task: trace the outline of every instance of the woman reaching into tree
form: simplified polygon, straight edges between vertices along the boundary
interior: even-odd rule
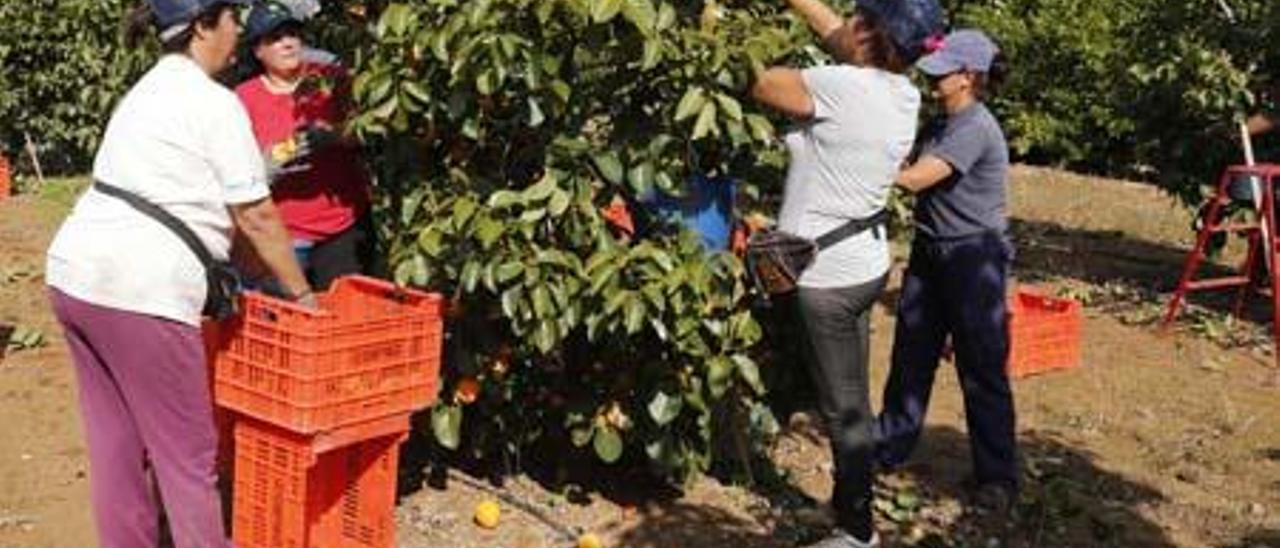
[[[797,126],[784,136],[791,158],[778,228],[800,237],[815,238],[857,219],[873,219],[885,206],[894,177],[913,145],[922,97],[905,73],[924,50],[927,40],[942,30],[942,10],[934,0],[861,0],[853,17],[846,20],[818,0],[788,0],[793,9],[802,14],[841,64],[803,69],[776,67],[759,74],[752,92],[757,100],[793,118]],[[871,460],[873,441],[868,379],[869,312],[884,288],[890,261],[887,239],[882,226],[874,226],[822,250],[799,278],[795,303],[804,336],[805,357],[818,389],[819,407],[830,436],[835,465],[833,503],[839,531],[816,546],[826,548],[878,546],[872,518]]]

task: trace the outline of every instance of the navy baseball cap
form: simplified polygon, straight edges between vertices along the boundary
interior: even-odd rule
[[[917,63],[917,67],[925,73],[932,76],[942,76],[963,70],[984,73],[989,71],[992,63],[999,50],[995,43],[981,31],[969,29],[955,31],[943,38],[941,48],[921,58]]]
[[[179,34],[187,28],[192,20],[208,10],[218,5],[245,6],[249,5],[249,0],[148,0],[148,4],[154,14],[156,25],[160,32],[160,39],[168,40]]]
[[[928,40],[942,34],[944,30],[944,12],[937,0],[857,0],[857,7],[875,16],[883,28],[905,56],[909,62],[913,62],[925,53],[925,45]]]
[[[249,45],[255,44],[262,38],[283,26],[290,24],[301,26],[302,22],[289,7],[282,3],[274,0],[255,2],[245,21],[244,38]]]

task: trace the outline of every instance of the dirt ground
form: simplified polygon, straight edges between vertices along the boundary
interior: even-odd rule
[[[889,546],[1280,547],[1280,387],[1275,386],[1263,307],[1243,322],[1226,321],[1220,299],[1196,299],[1197,308],[1171,333],[1161,333],[1155,320],[1177,276],[1191,238],[1188,213],[1150,187],[1018,167],[1011,191],[1014,236],[1020,250],[1014,276],[1077,297],[1085,302],[1084,367],[1020,380],[1015,384],[1026,484],[1011,523],[998,522],[963,511],[961,483],[970,470],[962,404],[952,369],[942,368],[923,445],[915,463],[879,482],[878,520]],[[398,541],[400,547],[532,547],[572,545],[559,531],[597,531],[610,546],[649,547],[735,546],[741,548],[789,547],[813,538],[823,522],[800,501],[827,497],[830,465],[823,438],[810,420],[798,415],[779,442],[774,455],[787,474],[778,484],[749,489],[702,478],[682,491],[637,490],[629,476],[565,489],[532,475],[513,478],[500,488],[455,470],[433,478],[410,460],[402,469]],[[88,502],[86,459],[77,411],[73,374],[42,290],[43,251],[76,191],[77,182],[53,182],[38,197],[25,195],[0,203],[0,323],[37,329],[48,337],[48,346],[10,353],[0,366],[0,547],[81,547],[95,544]],[[873,371],[876,388],[883,383],[893,324],[891,291],[874,315]],[[502,526],[490,532],[471,525],[471,508],[483,498],[499,498],[503,506]]]

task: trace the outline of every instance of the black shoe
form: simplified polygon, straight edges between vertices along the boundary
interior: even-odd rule
[[[1010,518],[1018,498],[1017,489],[1002,482],[994,482],[976,486],[970,493],[969,502],[973,510],[983,514]]]

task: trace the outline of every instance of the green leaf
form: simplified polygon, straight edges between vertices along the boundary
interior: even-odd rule
[[[550,196],[557,189],[557,185],[556,177],[553,171],[547,171],[545,175],[535,184],[525,189],[521,194],[521,201],[527,203],[544,200]]]
[[[436,439],[443,447],[455,451],[460,446],[461,428],[463,413],[461,407],[449,404],[436,405],[432,412],[432,429]]]
[[[596,431],[593,441],[593,446],[598,457],[603,461],[611,464],[617,461],[621,456],[623,452],[623,442],[620,435],[612,427],[604,426],[599,426]]]
[[[675,116],[675,122],[681,122],[699,113],[703,108],[706,103],[705,91],[699,87],[692,87],[687,90],[678,104]]]
[[[503,190],[493,193],[488,201],[489,208],[500,209],[523,203],[523,198],[520,194],[513,191]]]
[[[486,216],[481,216],[477,222],[476,230],[475,234],[484,249],[489,249],[501,237],[505,230],[504,225],[490,217]]]
[[[418,242],[419,248],[430,257],[437,257],[442,253],[443,249],[442,234],[432,226],[428,226],[419,233]]]
[[[552,194],[548,204],[548,212],[554,217],[558,217],[564,214],[571,203],[571,196],[566,192],[560,189],[556,189]]]
[[[595,432],[594,428],[589,423],[573,427],[570,431],[571,437],[571,443],[576,447],[583,447],[590,443]]]
[[[735,369],[731,360],[724,356],[716,356],[710,360],[708,372],[708,386],[713,397],[718,398],[724,395],[730,387],[733,373]]]
[[[469,198],[463,197],[456,201],[453,206],[453,226],[457,229],[462,229],[472,217],[479,207],[477,203]]]
[[[658,391],[654,396],[649,403],[648,410],[650,416],[658,426],[665,426],[677,418],[683,407],[683,399],[679,397],[674,397],[670,396],[664,392]]]
[[[539,351],[545,354],[549,354],[555,347],[559,337],[555,319],[544,319],[538,323],[537,327],[534,333],[534,341]]]
[[[653,165],[648,162],[643,162],[632,167],[627,174],[627,178],[632,188],[637,194],[642,196],[652,189],[654,182],[654,175],[655,171]]]
[[[657,30],[662,31],[670,29],[675,23],[677,15],[675,10],[669,2],[663,1],[659,6],[656,26]]]
[[[609,151],[595,155],[592,159],[595,165],[604,179],[611,183],[618,184],[622,183],[623,175],[623,167],[619,158],[615,152]]]
[[[715,93],[714,97],[720,108],[731,120],[739,121],[743,121],[743,111],[739,102],[735,99],[723,93]]]
[[[530,97],[527,102],[529,111],[528,125],[535,128],[540,127],[545,121],[545,115],[538,101],[534,98]]]
[[[521,222],[526,224],[535,223],[541,220],[546,216],[547,212],[546,208],[532,208],[534,209],[529,209],[523,212],[519,218]]]
[[[919,495],[909,490],[905,490],[898,492],[894,498],[894,504],[899,508],[906,511],[913,511],[919,508],[921,504],[921,499]]]
[[[545,285],[539,285],[532,290],[532,300],[535,316],[539,318],[550,318],[555,312],[555,310],[550,293]]]
[[[518,318],[520,300],[523,298],[523,291],[522,286],[513,286],[502,292],[501,299],[501,306],[505,317],[514,320]]]
[[[460,276],[460,282],[463,286],[466,292],[470,293],[474,292],[478,283],[481,269],[478,261],[468,261],[464,267]]]
[[[594,22],[598,24],[607,22],[613,19],[619,12],[622,6],[622,0],[591,0],[591,15]]]
[[[504,284],[518,276],[524,269],[523,263],[519,261],[510,261],[497,267],[495,271],[495,278],[499,283]]]
[[[714,130],[716,130],[715,122],[717,109],[714,102],[705,102],[700,112],[694,127],[692,137],[695,140],[701,139]]]
[[[661,41],[657,38],[651,38],[644,41],[642,60],[641,63],[641,69],[646,71],[656,67],[662,59],[663,50]]]
[[[430,105],[432,101],[430,93],[417,82],[407,81],[402,84],[402,89],[404,93],[422,105]]]
[[[775,134],[775,130],[773,126],[766,117],[758,114],[750,114],[745,116],[745,120],[751,131],[752,137],[758,141],[765,142],[772,140]]]
[[[637,27],[644,36],[651,36],[656,30],[656,26],[658,14],[651,0],[622,0],[621,10],[625,18]]]
[[[476,78],[476,91],[481,95],[487,96],[493,94],[495,84],[496,85],[494,73],[490,71],[485,71]]]
[[[762,382],[758,366],[750,357],[742,354],[733,356],[733,360],[736,366],[736,370],[740,378],[759,395],[764,395],[766,389]]]
[[[640,331],[643,326],[645,318],[646,307],[642,299],[633,297],[626,303],[626,327],[628,334],[634,334]]]

